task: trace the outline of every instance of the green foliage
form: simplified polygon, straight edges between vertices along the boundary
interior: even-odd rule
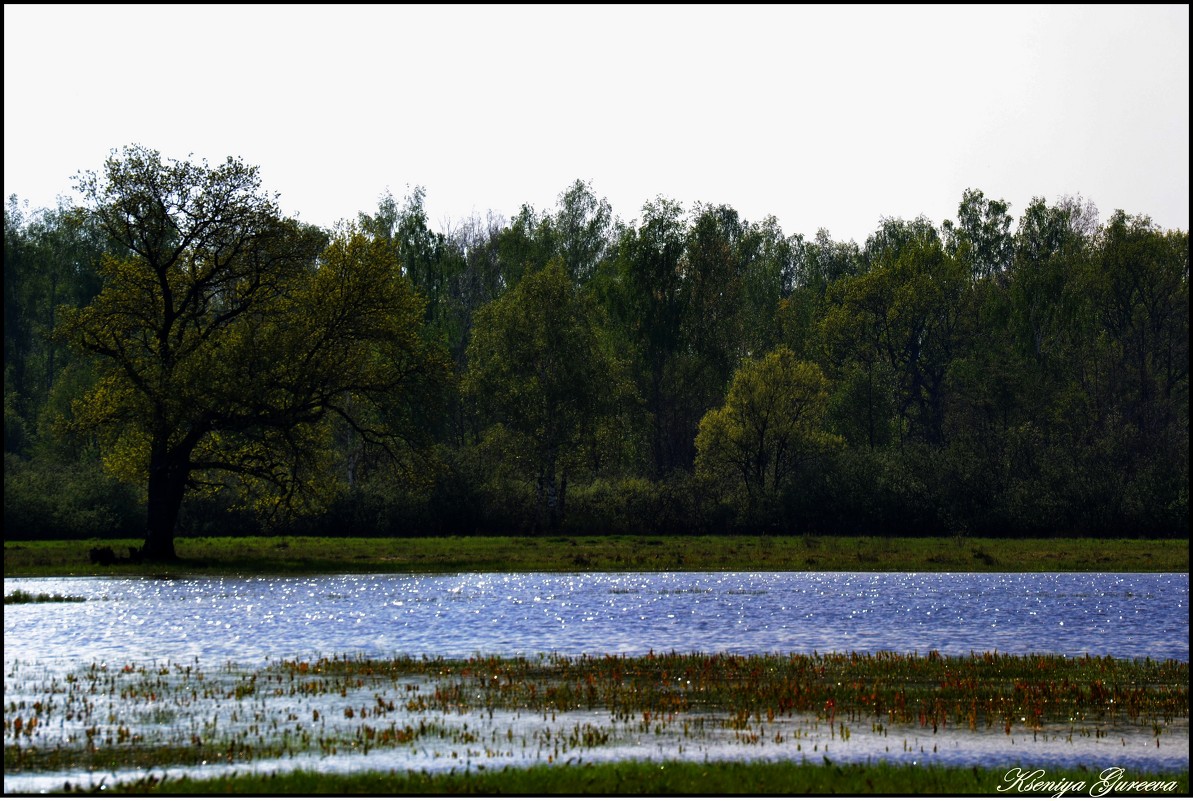
[[[434,231],[419,186],[399,201],[387,193],[356,225],[323,231],[283,218],[251,166],[170,161],[134,145],[77,181],[86,206],[31,210],[12,197],[5,208],[5,378],[6,522],[33,533],[146,530],[165,556],[173,533],[345,530],[364,536],[534,530],[695,532],[758,526],[778,530],[1029,535],[1065,533],[1178,535],[1188,534],[1188,236],[1118,210],[1100,225],[1096,206],[1079,198],[1033,199],[1014,224],[1008,203],[968,188],[953,221],[882,219],[864,244],[784,234],[773,217],[752,224],[727,205],[651,200],[628,225],[582,180],[566,187],[551,210],[525,206],[508,222],[492,213]],[[733,386],[778,351],[819,367],[815,430],[835,447],[791,466],[764,435],[745,457],[744,420],[731,417]],[[72,477],[64,494],[47,481],[55,472]],[[146,509],[130,516],[125,503],[139,494]],[[122,489],[103,502],[103,480]]]
[[[74,539],[123,536],[144,531],[144,511],[140,494],[135,487],[123,483],[101,470],[95,462],[60,462],[47,459],[25,460],[14,454],[6,453],[4,475],[4,528],[6,538],[55,538]]]
[[[629,534],[688,535],[725,531],[730,523],[731,512],[708,494],[706,484],[685,471],[677,471],[656,481],[632,476],[597,478],[588,483],[576,484],[569,492],[569,514],[566,529],[576,534],[589,535],[625,535]]]
[[[98,265],[106,248],[101,236],[83,213],[62,202],[56,210],[24,211],[13,195],[5,209],[4,285],[6,450],[29,455],[27,449],[36,441],[41,407],[64,368],[71,365],[71,355],[62,343],[50,339],[62,306],[73,307],[89,301],[99,289]]]
[[[278,217],[274,201],[261,191],[256,170],[231,159],[219,167],[164,161],[153,151],[133,147],[109,159],[104,178],[89,173],[79,179],[100,224],[130,255],[105,257],[101,265],[102,291],[88,306],[63,313],[60,336],[99,358],[100,381],[76,403],[76,425],[99,435],[106,465],[115,475],[148,482],[148,553],[170,558],[177,513],[186,490],[215,491],[230,485],[261,514],[318,509],[335,495],[332,420],[344,423],[364,447],[379,447],[390,453],[416,439],[436,409],[435,394],[447,369],[443,358],[420,337],[423,307],[385,242],[344,227],[327,243],[324,233]]]
[[[686,309],[680,266],[685,246],[686,226],[680,204],[660,198],[644,205],[642,223],[623,230],[617,246],[617,255],[602,283],[603,300],[611,318],[632,357],[631,369],[649,415],[652,473],[656,477],[682,462],[691,436],[682,419],[678,372],[676,366],[683,343],[681,328]]]
[[[970,274],[975,278],[980,279],[1003,274],[1009,267],[1015,251],[1010,230],[1012,219],[1008,212],[1009,204],[1000,200],[988,200],[981,191],[967,188],[958,209],[958,221],[956,225],[946,219],[942,227],[951,248],[960,260],[968,266]]]
[[[575,487],[571,492],[569,529],[579,534],[648,534],[665,533],[669,527],[678,524],[678,520],[668,518],[664,513],[664,503],[659,486],[644,478],[624,478],[619,480],[597,479],[588,484]]]
[[[861,276],[843,278],[830,287],[830,304],[821,324],[829,361],[850,364],[869,373],[881,364],[893,378],[899,425],[910,437],[938,445],[943,441],[945,378],[958,346],[958,329],[969,298],[967,281],[961,266],[944,251],[935,229],[923,218],[910,223],[888,219],[866,245],[873,266]]]
[[[801,471],[841,444],[839,438],[823,430],[828,398],[827,380],[816,364],[798,361],[790,350],[781,346],[766,356],[745,361],[735,374],[724,405],[705,414],[697,436],[697,476],[738,499],[750,517],[767,522],[777,511],[771,508],[782,493],[790,492]]]
[[[468,350],[469,370],[465,378],[465,390],[489,421],[502,427],[496,432],[507,446],[504,451],[524,477],[535,482],[540,501],[540,524],[553,529],[562,521],[569,475],[584,470],[585,447],[599,432],[597,427],[604,417],[616,414],[631,390],[622,377],[622,365],[602,338],[596,309],[589,297],[573,286],[558,261],[524,278],[515,288],[478,312],[475,331]]]
[[[572,282],[582,286],[591,281],[608,255],[611,245],[615,223],[611,207],[607,200],[596,197],[590,184],[577,180],[559,196],[559,208],[552,221],[552,227],[555,232],[558,254]]]

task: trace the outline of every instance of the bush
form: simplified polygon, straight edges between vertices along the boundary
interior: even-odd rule
[[[90,462],[64,464],[48,460],[26,460],[6,452],[4,479],[4,519],[5,537],[15,539],[77,539],[131,536],[141,536],[145,528],[145,511],[136,489],[122,483],[104,472],[98,464]]]
[[[571,532],[588,535],[658,533],[661,507],[658,491],[653,483],[641,478],[597,479],[588,484],[569,488],[566,515],[564,526]]]

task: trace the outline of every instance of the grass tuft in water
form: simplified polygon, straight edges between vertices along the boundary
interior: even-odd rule
[[[48,594],[42,593],[35,595],[22,590],[17,590],[4,596],[4,604],[48,603],[57,602],[83,602],[88,599],[78,596],[72,596],[57,594]]]
[[[616,738],[673,737],[694,745],[707,733],[723,732],[734,741],[756,746],[778,737],[802,738],[799,728],[811,724],[847,741],[856,730],[963,728],[995,739],[1065,727],[1072,737],[1102,739],[1112,727],[1144,727],[1160,742],[1188,725],[1188,662],[986,653],[954,657],[883,652],[874,654],[648,654],[644,656],[568,656],[377,659],[349,656],[277,661],[256,670],[229,665],[206,671],[198,663],[94,665],[64,675],[30,675],[15,663],[6,679],[4,768],[6,772],[237,763],[250,769],[256,759],[365,753],[374,748],[425,746],[449,753],[460,746],[500,757],[528,736],[552,754],[603,747]],[[515,734],[507,721],[491,731],[478,730],[476,716],[492,718],[495,709],[542,724]],[[555,723],[556,715],[597,713],[585,722]]]

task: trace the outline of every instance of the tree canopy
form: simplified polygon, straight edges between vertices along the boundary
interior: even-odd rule
[[[569,474],[577,471],[581,447],[606,418],[616,411],[619,393],[628,392],[621,365],[601,337],[596,309],[587,295],[573,285],[559,260],[524,278],[515,288],[480,311],[468,352],[469,368],[464,385],[488,420],[514,434],[510,456],[526,462],[534,474],[541,511],[541,524],[550,529],[557,528],[564,514]]]
[[[795,491],[799,471],[838,445],[841,439],[825,430],[829,383],[817,364],[798,360],[789,348],[781,346],[762,357],[748,360],[736,371],[723,406],[710,410],[701,420],[697,437],[697,474],[745,498],[745,514],[752,516],[779,502],[782,493]]]
[[[423,305],[384,243],[347,228],[336,233],[329,244],[325,232],[279,217],[274,200],[261,190],[256,169],[231,159],[221,166],[165,161],[155,152],[136,146],[108,159],[104,175],[85,174],[78,183],[114,249],[101,263],[102,290],[89,304],[64,313],[59,335],[97,357],[98,382],[77,401],[76,425],[98,433],[108,465],[121,476],[144,481],[148,492],[146,555],[172,558],[176,519],[184,493],[191,488],[218,486],[217,474],[233,474],[257,501],[276,508],[317,497],[333,483],[327,447],[329,420],[336,417],[368,442],[387,448],[414,438],[434,399],[429,389],[444,382],[445,360],[420,337]]]
[[[864,243],[784,232],[772,216],[751,222],[726,203],[682,204],[659,195],[626,221],[585,180],[568,183],[551,209],[524,206],[509,220],[494,213],[432,229],[422,186],[326,231],[283,216],[253,167],[233,158],[212,166],[132,145],[76,179],[83,204],[31,210],[11,198],[5,210],[5,536],[146,535],[146,555],[169,558],[177,534],[275,531],[388,535],[523,531],[693,533],[774,529],[831,533],[1188,535],[1188,232],[1159,229],[1147,216],[1117,210],[1105,218],[1084,198],[1033,199],[1016,219],[1008,202],[971,188],[962,193],[955,220],[881,218]]]

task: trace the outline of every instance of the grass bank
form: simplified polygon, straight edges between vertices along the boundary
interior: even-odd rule
[[[199,780],[185,778],[137,781],[108,788],[116,793],[202,796],[219,795],[453,795],[575,796],[670,795],[919,795],[995,795],[1001,791],[1015,795],[1054,796],[1065,786],[1073,797],[1108,788],[1116,796],[1115,783],[1144,782],[1150,786],[1132,788],[1135,794],[1187,795],[1189,787],[1187,771],[1170,774],[1123,773],[1120,777],[1084,769],[1066,770],[995,769],[889,764],[835,764],[825,758],[822,763],[766,762],[735,763],[629,762],[574,766],[562,765],[446,773],[409,772],[395,773],[364,772],[345,775],[304,772],[259,775],[254,774]],[[1053,782],[1032,792],[1024,787]]]
[[[180,538],[175,545],[180,561],[169,565],[139,564],[92,565],[89,558],[90,548],[110,544],[119,556],[142,544],[139,540],[93,541],[6,541],[4,548],[4,577],[187,574],[257,574],[506,572],[515,571],[792,571],[1035,572],[1188,572],[1189,540],[1063,538],[1045,539],[726,536],[631,537],[494,537],[365,538],[321,537],[240,537]]]

